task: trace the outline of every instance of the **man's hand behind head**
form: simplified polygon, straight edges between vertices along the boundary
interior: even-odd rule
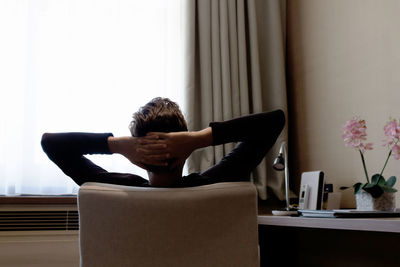
[[[168,163],[171,170],[178,166],[183,165],[187,159],[193,151],[199,148],[208,146],[212,144],[212,132],[211,128],[207,128],[201,131],[186,132],[188,131],[166,133],[160,132],[151,132],[147,134],[142,141],[152,145],[159,144],[164,144],[165,146],[159,151],[154,150],[154,152],[163,152],[173,161]]]
[[[165,151],[166,145],[159,142],[155,142],[151,143],[142,141],[143,137],[127,137],[109,137],[108,142],[111,153],[118,153],[124,156],[134,164],[138,166],[147,170],[151,166],[162,167],[166,168],[168,165],[167,159],[171,158]],[[147,142],[148,141],[156,138],[147,138]]]

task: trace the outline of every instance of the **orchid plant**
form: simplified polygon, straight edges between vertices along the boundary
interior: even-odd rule
[[[393,187],[396,182],[396,177],[392,176],[386,181],[383,175],[383,173],[387,165],[389,159],[392,155],[396,160],[400,159],[400,120],[392,119],[384,126],[384,133],[386,137],[383,144],[385,146],[389,149],[389,152],[381,172],[373,175],[370,180],[366,166],[364,155],[365,151],[373,149],[373,144],[364,142],[367,140],[366,128],[367,129],[365,121],[356,117],[344,123],[342,137],[344,140],[346,146],[356,149],[360,154],[366,178],[367,183],[357,183],[353,185],[355,194],[359,193],[362,190],[364,190],[372,195],[372,197],[377,198],[381,196],[385,192],[393,193],[398,191]]]

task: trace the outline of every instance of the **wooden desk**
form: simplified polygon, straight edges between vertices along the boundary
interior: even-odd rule
[[[296,217],[284,216],[262,215],[258,215],[258,225],[280,226],[291,227],[298,227],[318,229],[344,230],[367,231],[383,232],[396,233],[400,233],[400,218],[316,218]]]
[[[360,219],[348,218],[311,218],[265,215],[258,215],[261,262],[261,266],[380,266],[400,266],[400,258],[398,254],[400,239],[400,218],[364,218]]]

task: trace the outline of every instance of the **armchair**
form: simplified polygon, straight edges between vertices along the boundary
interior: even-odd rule
[[[146,188],[94,183],[86,183],[79,189],[78,200],[80,227],[80,254],[81,266],[179,266],[243,266],[250,267],[259,265],[258,248],[257,202],[256,190],[250,182],[236,182],[234,183],[220,183],[196,187],[180,188]]]

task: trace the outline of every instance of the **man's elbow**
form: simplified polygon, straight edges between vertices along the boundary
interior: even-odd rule
[[[44,152],[49,153],[51,149],[52,145],[51,147],[52,139],[52,134],[48,133],[44,133],[42,136],[41,141],[41,145]]]
[[[283,110],[279,109],[278,111],[277,109],[277,126],[279,130],[279,134],[284,129],[286,121],[285,114]]]

